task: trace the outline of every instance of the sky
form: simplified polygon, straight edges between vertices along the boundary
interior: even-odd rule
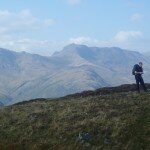
[[[59,51],[63,49],[63,47],[71,43],[84,44],[89,46],[108,47],[117,47],[143,52],[150,52],[150,10],[149,8],[150,4],[150,0],[0,0],[0,47],[9,49],[17,51],[25,51],[30,53],[34,53],[42,55],[48,56],[52,55],[55,51]]]

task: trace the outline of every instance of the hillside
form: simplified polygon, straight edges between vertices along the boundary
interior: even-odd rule
[[[0,104],[0,108],[4,106],[4,105],[1,101]]]
[[[137,52],[133,51],[125,50],[120,48],[114,47],[105,47],[101,48],[97,47],[90,47],[82,45],[71,44],[63,48],[64,49],[60,51],[55,53],[49,57],[41,56],[36,54],[32,54],[24,52],[20,52],[20,53],[4,49],[0,49],[0,100],[3,104],[7,105],[16,103],[24,100],[28,100],[38,98],[45,98],[49,97],[54,98],[87,90],[94,90],[102,87],[117,86],[123,84],[129,84],[134,82],[134,76],[131,75],[131,71],[134,64],[142,60],[144,64],[144,72],[145,70],[144,78],[146,82],[150,82],[150,61],[149,57]]]
[[[149,150],[150,148],[150,92],[138,94],[134,91],[134,85],[123,85],[123,86],[112,88],[105,88],[94,91],[90,91],[79,93],[56,99],[37,99],[20,103],[0,109],[0,149],[13,149],[18,150],[22,149],[27,150],[87,150],[111,150]],[[146,86],[150,88],[150,84]]]

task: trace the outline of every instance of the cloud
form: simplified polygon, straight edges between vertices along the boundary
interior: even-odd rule
[[[115,34],[112,38],[106,40],[102,40],[94,38],[81,36],[81,37],[70,38],[69,40],[63,41],[59,41],[41,40],[37,40],[30,38],[19,37],[15,37],[10,35],[0,35],[0,47],[6,48],[17,51],[25,51],[31,53],[36,53],[42,55],[49,56],[55,52],[55,51],[59,51],[65,46],[70,43],[83,44],[90,46],[107,47],[119,47],[127,49],[136,50],[149,50],[149,40],[145,40],[143,37],[143,33],[140,31],[119,31],[119,32]]]
[[[101,40],[88,37],[83,37],[85,36],[74,38],[70,38],[68,43],[83,44],[91,46],[108,47],[115,47],[113,46],[129,49],[135,49],[137,48],[139,44],[137,43],[142,43],[143,37],[143,33],[140,31],[120,31],[114,35],[115,36],[107,40]]]
[[[114,44],[112,43],[121,43],[128,42],[133,40],[138,39],[142,37],[142,32],[140,31],[119,31],[114,37],[108,40],[101,40],[95,39],[88,37],[83,37],[85,36],[74,38],[70,38],[69,41],[70,43],[83,44],[97,44],[101,43],[99,44],[103,43],[106,44],[110,43]]]
[[[142,15],[139,13],[135,13],[131,16],[131,20],[134,22],[137,22],[141,20],[142,19]]]
[[[95,39],[89,38],[91,37],[87,37],[81,36],[83,37],[71,38],[69,39],[69,43],[82,44],[91,44],[99,42]]]
[[[114,37],[112,40],[119,43],[124,42],[128,42],[142,37],[142,32],[140,31],[119,31]]]
[[[56,47],[55,42],[47,40],[37,40],[30,37],[32,35],[29,33],[34,32],[32,33],[37,33],[42,30],[42,31],[47,29],[55,23],[55,22],[53,19],[47,18],[42,19],[37,17],[32,14],[30,10],[23,10],[19,12],[13,12],[6,10],[0,10],[0,47],[10,49],[17,51],[25,51],[33,53],[37,53],[43,55],[49,55],[53,53]],[[29,35],[29,37],[25,37],[25,35]]]
[[[42,55],[49,56],[55,52],[56,51],[60,50],[62,47],[62,43],[54,42],[56,41],[44,40],[37,40],[29,38],[18,38],[20,37],[15,38],[11,36],[7,36],[7,35],[5,36],[0,36],[0,47],[5,48],[19,52],[24,51],[31,53],[34,53]]]
[[[19,12],[13,12],[6,10],[0,10],[0,34],[4,34],[8,33],[8,34],[12,33],[21,32],[25,32],[29,31],[42,29],[51,26],[54,22],[54,20],[52,19],[47,18],[43,19],[40,19],[34,16],[30,11],[31,10],[23,10]]]
[[[140,31],[119,31],[113,38],[108,41],[111,46],[115,46],[127,49],[136,50],[145,50],[145,48],[147,49],[144,43],[145,40],[142,32]]]

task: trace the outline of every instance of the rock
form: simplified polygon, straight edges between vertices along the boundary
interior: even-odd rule
[[[89,143],[85,143],[85,145],[86,147],[90,147],[92,145]]]
[[[78,138],[77,136],[77,141],[81,142],[82,143],[89,143],[91,140],[91,135],[88,133],[79,133]]]
[[[110,138],[105,138],[104,141],[105,144],[110,144],[111,142]]]

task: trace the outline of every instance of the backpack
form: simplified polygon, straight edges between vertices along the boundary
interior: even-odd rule
[[[136,75],[135,74],[136,69],[137,71],[138,65],[137,63],[136,66],[135,64],[132,70],[132,75]]]

